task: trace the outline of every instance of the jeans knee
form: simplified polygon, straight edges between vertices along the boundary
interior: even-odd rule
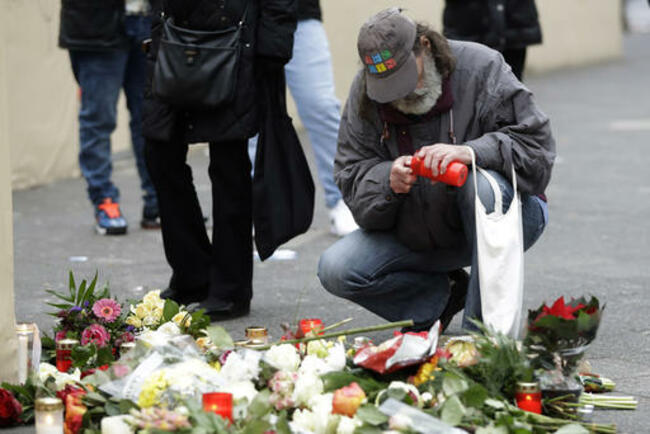
[[[488,214],[494,212],[495,200],[494,191],[488,179],[481,173],[477,172],[477,181],[478,195]],[[486,171],[494,178],[501,192],[503,212],[506,212],[512,200],[513,194],[511,182],[498,172],[491,170]],[[474,182],[474,175],[471,171],[465,183],[459,190],[458,199],[461,206],[474,208],[475,201]]]

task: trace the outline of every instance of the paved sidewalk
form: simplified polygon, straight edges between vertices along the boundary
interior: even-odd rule
[[[548,195],[550,202],[550,223],[542,239],[526,255],[526,308],[563,296],[597,295],[607,305],[598,338],[587,353],[595,371],[616,381],[618,393],[639,397],[637,412],[598,411],[595,421],[614,421],[623,433],[650,433],[650,298],[648,294],[650,275],[650,169],[650,34],[626,38],[626,59],[614,63],[554,73],[526,80],[542,107],[550,116],[558,144],[559,155]],[[90,278],[98,269],[101,282],[109,281],[112,292],[122,299],[141,296],[148,288],[165,288],[170,274],[164,256],[159,232],[139,230],[141,204],[137,174],[129,156],[117,156],[114,178],[122,192],[122,208],[131,226],[127,237],[99,237],[92,230],[93,216],[82,179],[63,180],[44,187],[14,193],[15,265],[16,309],[19,321],[36,321],[47,331],[52,324],[44,288],[63,289],[70,269],[78,278]],[[320,253],[337,239],[328,233],[327,211],[319,188],[314,223],[307,233],[283,246],[296,252],[296,259],[255,262],[254,299],[249,317],[222,323],[236,339],[242,337],[246,325],[266,325],[275,338],[281,334],[280,324],[304,316],[321,317],[327,324],[352,316],[351,327],[381,323],[380,319],[350,303],[331,296],[321,288],[315,273]],[[190,156],[203,209],[210,210],[206,149],[197,146]],[[449,331],[460,334],[458,318]],[[31,427],[17,431],[31,432]]]

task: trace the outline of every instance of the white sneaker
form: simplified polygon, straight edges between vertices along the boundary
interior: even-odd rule
[[[341,198],[329,212],[330,226],[330,232],[337,236],[342,237],[358,229],[358,227],[349,209]]]

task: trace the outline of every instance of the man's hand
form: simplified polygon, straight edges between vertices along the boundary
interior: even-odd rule
[[[397,194],[401,194],[408,193],[416,180],[416,177],[410,167],[411,161],[411,156],[401,156],[394,161],[391,168],[390,177],[390,188]]]
[[[437,143],[432,145],[425,146],[419,149],[416,153],[418,157],[424,160],[425,167],[432,169],[432,175],[437,176],[440,174],[444,174],[450,162],[455,161],[459,161],[467,165],[471,164],[472,160],[471,156],[470,147],[466,146],[453,145]]]

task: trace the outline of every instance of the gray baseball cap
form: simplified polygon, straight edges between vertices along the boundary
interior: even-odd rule
[[[394,7],[382,11],[369,18],[360,29],[357,45],[359,55],[364,65],[367,87],[367,93],[370,98],[380,103],[387,103],[405,97],[416,89],[418,80],[418,73],[415,55],[413,51],[416,35],[416,24],[409,18],[401,13],[402,9]]]

